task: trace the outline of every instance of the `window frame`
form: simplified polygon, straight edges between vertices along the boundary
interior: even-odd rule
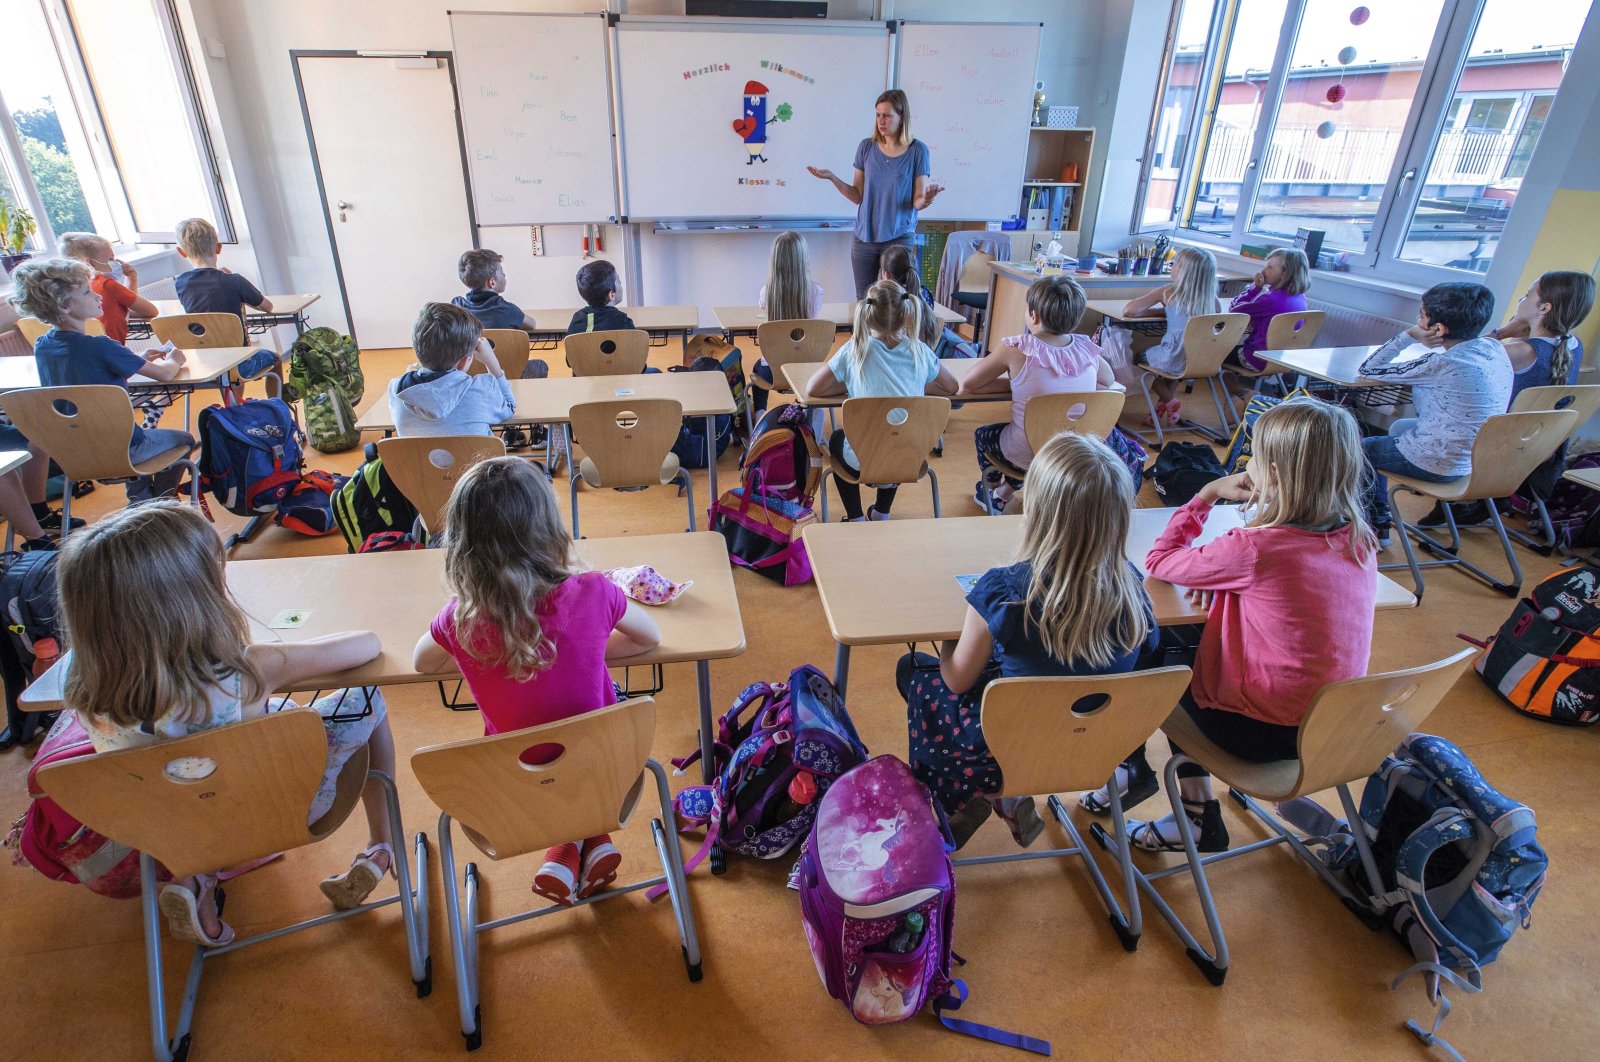
[[[1216,0],[1190,130],[1180,167],[1175,216],[1170,224],[1144,225],[1142,217],[1161,106],[1170,77],[1181,5],[1175,3],[1140,170],[1141,185],[1130,226],[1130,234],[1166,230],[1179,239],[1234,254],[1252,240],[1283,241],[1283,236],[1252,231],[1265,156],[1279,117],[1295,41],[1310,0],[1288,0],[1273,62],[1239,195],[1232,231],[1222,235],[1193,227],[1194,201],[1223,83],[1215,74],[1225,55],[1243,0]],[[1448,110],[1469,58],[1470,47],[1488,0],[1445,0],[1419,76],[1419,91],[1407,114],[1365,251],[1351,257],[1349,276],[1424,287],[1440,281],[1483,276],[1479,271],[1404,260],[1400,257],[1431,167]],[[1549,90],[1520,90],[1514,124],[1518,130],[1533,96]]]

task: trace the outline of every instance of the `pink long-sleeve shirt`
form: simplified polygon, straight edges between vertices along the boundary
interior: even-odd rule
[[[1349,527],[1323,533],[1286,526],[1234,529],[1202,547],[1189,546],[1203,528],[1212,505],[1198,498],[1179,508],[1146,557],[1148,574],[1187,588],[1215,591],[1195,664],[1191,692],[1200,706],[1232,711],[1275,725],[1298,726],[1319,689],[1326,684],[1367,674],[1376,590],[1376,556],[1370,552],[1362,559],[1351,556]]]

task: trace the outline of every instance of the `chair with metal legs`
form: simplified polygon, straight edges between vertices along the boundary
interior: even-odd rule
[[[633,398],[576,404],[570,409],[567,447],[569,454],[575,441],[586,456],[572,465],[570,493],[573,538],[580,538],[578,498],[580,481],[592,489],[609,488],[627,490],[679,482],[687,500],[689,531],[695,531],[696,523],[692,479],[671,448],[677,439],[682,421],[682,403],[672,399]]]
[[[406,857],[403,825],[393,778],[372,769],[364,746],[351,756],[341,771],[331,809],[309,827],[306,821],[326,769],[328,741],[322,719],[310,711],[282,711],[166,742],[67,760],[41,769],[37,778],[46,795],[91,829],[139,851],[152,1049],[159,1062],[185,1058],[191,1046],[190,1029],[205,962],[248,946],[399,903],[407,944],[410,974],[419,998],[431,993],[432,976],[428,945],[426,836],[416,835],[414,871]],[[341,826],[360,801],[364,787],[375,782],[381,786],[394,848],[398,894],[213,947],[198,945],[191,959],[175,1029],[168,1035],[157,863],[177,878],[233,867],[325,840]],[[288,986],[279,1005],[305,1005]]]
[[[871,485],[916,483],[926,476],[931,482],[934,517],[941,515],[937,476],[928,461],[948,422],[951,405],[949,398],[935,396],[869,397],[848,399],[842,404],[842,428],[861,466],[855,474],[832,460],[823,471],[819,487],[822,522],[828,521],[827,476],[846,482]]]
[[[1523,574],[1493,499],[1507,497],[1582,424],[1577,411],[1566,409],[1503,414],[1486,420],[1472,446],[1471,473],[1466,477],[1441,483],[1429,482],[1393,473],[1384,473],[1390,481],[1390,506],[1406,557],[1406,563],[1381,565],[1382,570],[1409,567],[1419,602],[1424,593],[1423,567],[1460,566],[1501,593],[1515,597],[1519,592]],[[1449,503],[1483,500],[1510,569],[1510,582],[1503,582],[1457,554],[1462,541]],[[1402,491],[1430,498],[1443,504],[1450,541],[1447,545],[1401,517],[1397,499]],[[1418,562],[1411,538],[1438,559]]]
[[[1570,409],[1578,414],[1577,425],[1571,434],[1576,434],[1600,409],[1600,385],[1546,385],[1528,387],[1514,397],[1508,412],[1515,413],[1542,410]],[[1536,539],[1508,529],[1511,538],[1545,555],[1549,555],[1557,545],[1556,535],[1544,499],[1537,490],[1531,489],[1524,492],[1523,496],[1531,499],[1535,509],[1532,519],[1539,527],[1543,539]]]
[[[1145,364],[1139,365],[1141,386],[1155,431],[1157,446],[1165,444],[1165,433],[1150,385],[1158,378],[1178,383],[1204,380],[1209,386],[1214,406],[1219,417],[1220,432],[1188,421],[1179,424],[1181,430],[1197,431],[1222,442],[1232,425],[1220,377],[1226,357],[1238,346],[1249,323],[1249,316],[1238,312],[1192,316],[1186,324],[1183,340],[1184,369],[1174,374]]]
[[[1064,431],[1090,435],[1105,439],[1117,425],[1125,403],[1125,392],[1117,389],[1080,393],[1065,392],[1035,395],[1027,401],[1024,412],[1024,432],[1030,449],[1037,453],[1055,434]],[[990,456],[1000,475],[1018,480],[1025,479],[1026,471]],[[982,480],[984,491],[991,512],[994,506],[993,489],[987,480]]]
[[[498,861],[621,829],[636,808],[649,776],[653,778],[661,812],[649,825],[664,875],[601,892],[575,903],[580,907],[662,885],[670,897],[689,981],[701,980],[701,956],[665,770],[649,756],[655,731],[655,703],[649,698],[637,698],[550,724],[417,750],[410,761],[420,784],[440,810],[439,837],[447,914],[458,999],[460,1026],[469,1051],[482,1043],[478,937],[486,931],[571,909],[555,904],[480,923],[477,916],[481,884],[476,863],[466,863],[464,878],[457,876],[452,823],[457,823],[469,841],[487,858]]]
[[[1328,684],[1319,691],[1299,729],[1297,759],[1254,764],[1227,753],[1204,736],[1184,708],[1175,709],[1161,728],[1171,743],[1182,748],[1164,766],[1164,782],[1186,859],[1150,874],[1135,867],[1133,873],[1142,891],[1177,934],[1191,959],[1213,985],[1222,986],[1230,965],[1230,952],[1206,875],[1209,866],[1282,843],[1288,844],[1356,912],[1366,919],[1365,903],[1318,860],[1302,841],[1257,802],[1281,803],[1336,788],[1346,817],[1354,823],[1360,816],[1349,786],[1368,778],[1401,741],[1422,724],[1473,661],[1479,650],[1469,649],[1425,666]],[[1187,762],[1197,763],[1232,790],[1233,798],[1273,830],[1270,838],[1201,857],[1192,825],[1183,806],[1178,767]],[[1213,947],[1209,953],[1155,887],[1154,882],[1187,872],[1192,878]],[[1384,892],[1366,835],[1358,828],[1354,836],[1370,895]],[[1090,829],[1101,846],[1121,854],[1129,847],[1095,823]]]
[[[1126,911],[1119,903],[1058,794],[1108,787],[1115,838],[1125,838],[1123,810],[1113,775],[1120,762],[1153,734],[1191,679],[1188,667],[1171,667],[1119,675],[1000,679],[986,686],[980,707],[984,739],[1003,774],[1003,788],[997,797],[1019,797],[1050,793],[1047,808],[1073,844],[1068,848],[956,859],[953,865],[960,866],[1079,855],[1108,913],[1110,922],[1126,950],[1134,951],[1142,931],[1142,917],[1134,869],[1125,845],[1118,852]]]

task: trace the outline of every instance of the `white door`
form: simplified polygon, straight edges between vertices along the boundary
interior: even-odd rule
[[[320,176],[322,196],[328,209],[353,329],[360,345],[367,348],[409,347],[414,319],[425,301],[445,301],[462,290],[455,270],[458,256],[473,245],[449,70],[443,59],[433,68],[400,68],[394,58],[301,56],[297,58]]]

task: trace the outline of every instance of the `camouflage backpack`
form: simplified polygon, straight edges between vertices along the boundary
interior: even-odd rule
[[[358,349],[352,339],[326,327],[318,327],[308,331],[297,339],[291,348],[291,364],[288,383],[290,396],[303,399],[308,439],[311,446],[324,453],[341,452],[359,444],[354,407],[364,396],[364,377],[360,366]]]

